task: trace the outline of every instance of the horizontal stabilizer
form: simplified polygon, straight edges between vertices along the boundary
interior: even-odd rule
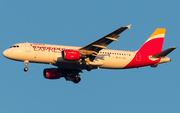
[[[176,49],[176,47],[172,47],[170,48],[165,50],[157,54],[152,56],[152,58],[159,58],[167,56],[167,55],[175,49]]]

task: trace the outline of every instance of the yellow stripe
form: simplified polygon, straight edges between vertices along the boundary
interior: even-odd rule
[[[154,32],[149,38],[153,37],[154,36],[160,34],[165,34],[166,29],[164,28],[157,28]]]

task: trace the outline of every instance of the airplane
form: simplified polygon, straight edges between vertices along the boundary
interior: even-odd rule
[[[58,79],[64,77],[67,81],[71,81],[74,83],[79,83],[81,79],[79,73],[83,70],[91,71],[93,69],[98,69],[102,68],[109,69],[122,69],[137,68],[145,66],[157,67],[160,63],[170,62],[171,60],[167,55],[177,47],[171,47],[163,51],[162,50],[163,43],[166,29],[164,28],[157,28],[142,46],[136,51],[127,51],[107,49],[107,46],[114,41],[118,41],[118,38],[120,34],[132,25],[127,25],[129,26],[124,26],[97,40],[83,47],[68,46],[60,45],[55,45],[35,43],[28,43],[30,42],[14,44],[10,48],[3,51],[3,56],[9,59],[24,62],[25,66],[24,71],[26,72],[28,69],[28,63],[37,63],[50,64],[58,68],[44,68],[43,74],[46,79]]]

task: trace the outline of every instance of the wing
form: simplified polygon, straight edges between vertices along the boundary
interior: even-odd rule
[[[111,42],[115,41],[119,41],[116,39],[119,37],[119,33],[120,34],[128,28],[129,28],[129,30],[131,25],[127,25],[129,26],[120,27],[120,28],[105,36],[85,46],[79,49],[81,52],[81,54],[87,56],[87,55],[91,57],[92,55],[92,57],[95,56],[93,57],[98,56],[97,55],[101,49],[106,49],[106,45],[107,47]],[[91,58],[93,59],[95,58]]]

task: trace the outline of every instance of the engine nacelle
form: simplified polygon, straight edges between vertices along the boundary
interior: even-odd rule
[[[56,68],[46,68],[48,69],[44,69],[43,74],[45,78],[50,79],[59,79],[61,76],[62,75],[60,71]]]
[[[66,50],[62,51],[62,56],[64,60],[72,60],[70,61],[75,60],[79,60],[80,58],[80,52],[79,51],[69,50]]]

